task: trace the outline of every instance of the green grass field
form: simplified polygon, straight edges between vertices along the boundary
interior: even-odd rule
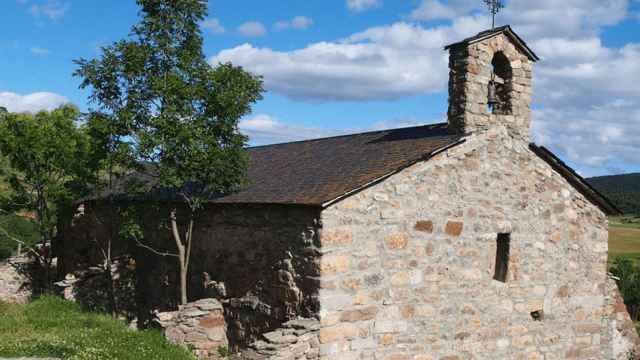
[[[617,256],[628,256],[639,262],[640,260],[640,219],[636,218],[613,218],[610,220],[609,241],[609,260],[610,264]]]
[[[123,323],[106,316],[83,312],[77,305],[55,297],[45,297],[26,305],[11,305],[0,303],[0,357],[54,357],[71,360],[109,359],[128,360],[150,359],[169,360],[195,360],[186,349],[169,344],[158,331],[131,331]]]

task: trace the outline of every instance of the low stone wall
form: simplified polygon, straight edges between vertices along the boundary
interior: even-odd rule
[[[23,270],[30,264],[28,258],[24,257],[13,257],[5,261],[0,263],[0,301],[11,303],[25,303],[29,301],[32,295],[29,278],[20,272]]]
[[[312,319],[295,319],[285,323],[282,328],[263,334],[262,339],[257,341],[250,345],[249,349],[244,350],[236,359],[257,360],[269,359],[272,360],[296,360],[319,359],[319,330],[320,326],[319,321]]]
[[[155,321],[163,330],[165,337],[172,343],[186,346],[193,349],[194,354],[200,358],[217,358],[219,348],[228,348],[228,343],[226,333],[226,323],[224,317],[224,310],[222,305],[218,300],[212,299],[203,299],[180,307],[179,311],[161,313],[157,313]]]

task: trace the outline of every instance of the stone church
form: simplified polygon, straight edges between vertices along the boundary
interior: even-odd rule
[[[637,337],[613,280],[607,274],[608,228],[607,215],[619,214],[617,208],[551,152],[530,142],[532,73],[537,56],[508,25],[485,32],[446,47],[450,55],[449,106],[447,123],[350,135],[250,148],[249,186],[234,194],[212,200],[195,236],[191,275],[190,300],[208,297],[200,279],[205,271],[212,281],[223,283],[227,335],[233,347],[257,349],[252,356],[277,357],[266,342],[291,344],[290,352],[279,358],[316,359],[454,360],[471,359],[631,359]],[[146,290],[137,300],[148,308],[158,307],[166,293],[164,275],[172,271],[171,260],[160,259],[139,249],[128,250],[136,257],[138,285]],[[70,229],[60,256],[68,271],[80,260],[69,250],[91,237],[101,236],[101,224]],[[272,337],[286,323],[299,318],[317,320],[308,344],[288,336]],[[153,229],[154,213],[145,217],[153,242],[171,244],[170,233]],[[102,211],[99,200],[85,204],[87,213]],[[295,334],[293,326],[279,335]]]

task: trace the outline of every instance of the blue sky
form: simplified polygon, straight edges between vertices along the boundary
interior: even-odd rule
[[[485,29],[490,22],[480,0],[280,0],[276,1],[238,0],[232,1],[210,0],[210,17],[203,25],[205,52],[212,64],[222,61],[231,61],[263,76],[269,92],[242,124],[254,145],[369,130],[445,121],[447,102],[447,55],[441,47]],[[586,176],[640,171],[640,67],[640,2],[636,0],[541,0],[537,1],[511,0],[497,19],[499,25],[509,23],[543,59],[534,69],[534,140],[547,146]],[[79,80],[73,77],[73,59],[97,57],[100,47],[126,36],[137,19],[138,8],[134,0],[0,0],[0,104],[14,111],[33,111],[52,108],[66,102],[72,102],[84,110],[88,109],[87,93],[78,89]]]

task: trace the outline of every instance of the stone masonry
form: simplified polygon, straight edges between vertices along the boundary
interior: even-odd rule
[[[494,128],[483,135],[470,137],[466,143],[442,153],[430,161],[413,166],[387,180],[333,206],[323,212],[320,305],[321,332],[321,357],[337,359],[562,359],[613,359],[606,314],[607,221],[604,214],[577,192],[545,163],[528,150],[527,144],[513,139],[505,129]],[[507,283],[493,280],[497,234],[511,233],[511,249]],[[531,316],[538,310],[545,315],[538,321]]]
[[[28,258],[24,257],[12,257],[6,261],[0,262],[0,301],[11,303],[27,303],[31,298],[31,291],[29,278],[20,272],[19,269],[24,269],[29,262]]]
[[[469,45],[463,44],[453,46],[450,50],[449,106],[448,117],[450,128],[461,133],[477,133],[498,125],[506,127],[512,137],[526,142],[529,141],[529,132],[531,121],[532,76],[533,62],[528,56],[517,49],[513,42],[504,35],[500,35],[484,41]],[[503,103],[498,105],[495,111],[489,112],[487,103],[489,82],[491,78],[492,63],[496,73],[495,77],[498,82],[498,95],[503,94],[501,99]]]
[[[496,359],[620,359],[631,352],[632,341],[621,341],[608,299],[611,289],[607,276],[608,223],[604,213],[529,149],[531,63],[504,34],[473,44],[451,48],[451,67],[449,123],[452,129],[468,134],[465,143],[443,151],[427,162],[419,163],[322,211],[320,314],[321,358],[344,359],[431,360]],[[487,108],[487,87],[492,59],[499,51],[510,63],[512,79],[501,79],[511,87],[507,103],[498,106],[507,113],[490,113]],[[493,279],[498,237],[501,233],[511,236],[506,283]]]
[[[166,338],[171,342],[175,344],[185,345],[193,350],[195,355],[201,358],[217,358],[219,349],[223,348],[228,349],[228,343],[226,333],[227,329],[224,317],[224,310],[222,304],[218,301],[214,299],[203,299],[180,307],[178,311],[172,312],[158,313],[156,316],[156,322],[161,327]]]
[[[319,331],[320,325],[318,321],[314,319],[301,319],[289,320],[280,328],[262,335],[262,339],[253,343],[237,357],[240,359],[257,360],[269,359],[274,360],[310,360],[319,358]]]

